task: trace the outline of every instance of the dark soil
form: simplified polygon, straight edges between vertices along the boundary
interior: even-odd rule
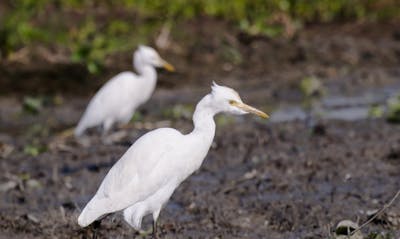
[[[189,29],[194,38],[206,32],[213,32],[218,36],[207,35],[202,38],[210,40],[195,43],[193,38],[182,44],[183,54],[172,51],[162,54],[180,70],[175,74],[161,73],[159,86],[153,98],[140,111],[143,118],[132,123],[130,129],[118,131],[128,133],[109,145],[102,141],[97,131],[91,133],[89,146],[83,146],[71,138],[64,138],[60,133],[76,124],[90,97],[87,92],[94,92],[107,76],[129,67],[128,63],[115,64],[94,84],[87,81],[80,87],[80,80],[65,83],[66,75],[53,73],[54,79],[46,78],[46,73],[35,75],[35,69],[26,74],[28,69],[42,68],[47,71],[46,67],[33,65],[4,68],[15,63],[2,63],[4,73],[1,82],[4,95],[0,100],[0,203],[0,238],[92,238],[92,229],[80,229],[76,221],[81,209],[94,193],[110,167],[127,149],[132,142],[150,129],[166,125],[188,132],[193,128],[190,118],[184,114],[169,119],[165,111],[176,105],[194,104],[208,91],[211,80],[231,86],[240,92],[244,101],[267,110],[279,103],[297,103],[303,99],[297,83],[306,76],[318,76],[331,94],[352,95],[365,91],[398,84],[400,80],[400,42],[397,36],[398,24],[376,25],[370,24],[331,26],[312,26],[291,39],[244,38],[239,34],[227,35],[224,24],[206,21],[196,29]],[[345,219],[362,222],[367,220],[371,210],[379,209],[392,198],[400,188],[400,125],[390,124],[383,119],[369,119],[354,121],[319,120],[314,126],[302,121],[283,123],[273,123],[246,116],[219,122],[214,143],[201,169],[189,178],[177,189],[161,214],[159,223],[161,238],[330,238],[337,223]],[[400,238],[400,202],[396,201],[382,216],[363,229],[364,236],[374,232],[386,234],[393,238]],[[136,232],[123,222],[121,214],[113,214],[103,220],[97,238],[150,238],[149,234]],[[24,112],[21,105],[23,95],[38,93],[54,98],[49,92],[58,92],[56,101],[48,100],[37,115]],[[240,63],[232,63],[219,48],[225,44],[236,47],[244,60]],[[40,149],[40,155],[30,156],[27,145]],[[131,62],[128,54],[117,62]],[[151,228],[150,220],[146,220],[144,229]],[[13,89],[16,94],[8,94],[7,89]],[[201,30],[206,26],[211,26],[210,31]],[[78,68],[75,75],[82,77]],[[22,75],[28,83],[24,85]]]

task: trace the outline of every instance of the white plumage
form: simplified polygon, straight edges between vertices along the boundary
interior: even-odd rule
[[[79,226],[85,227],[105,214],[124,210],[124,218],[133,228],[140,229],[143,216],[152,214],[154,222],[153,234],[156,234],[156,224],[160,211],[179,184],[200,167],[209,149],[214,137],[215,131],[214,115],[220,112],[226,112],[234,114],[240,114],[253,113],[265,118],[269,117],[264,113],[243,103],[237,92],[230,88],[214,84],[211,93],[205,96],[197,105],[193,116],[194,128],[191,133],[184,135],[172,128],[162,128],[151,131],[139,138],[110,170],[104,179],[95,195],[85,207],[78,219]]]
[[[172,66],[161,58],[154,49],[146,46],[139,46],[134,55],[134,65],[139,76],[130,71],[123,72],[115,76],[106,83],[95,95],[91,100],[86,110],[78,124],[75,130],[75,136],[78,137],[82,135],[87,128],[102,125],[104,134],[110,129],[114,123],[119,123],[124,124],[128,123],[137,108],[151,97],[156,85],[157,75],[155,68],[163,66],[168,70],[173,70]]]

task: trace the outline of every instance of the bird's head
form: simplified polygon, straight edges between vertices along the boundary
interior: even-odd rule
[[[135,59],[137,55],[143,65],[150,65],[156,67],[162,67],[169,71],[173,71],[175,70],[173,66],[169,63],[160,57],[160,56],[156,51],[156,50],[150,47],[142,45],[140,45],[135,53]]]
[[[215,82],[213,82],[211,95],[213,99],[214,106],[218,108],[221,112],[225,112],[237,115],[240,115],[250,113],[257,115],[263,118],[268,118],[269,116],[265,113],[255,108],[244,103],[237,92],[231,88],[224,86],[217,85]]]

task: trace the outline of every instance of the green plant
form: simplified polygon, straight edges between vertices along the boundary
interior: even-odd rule
[[[28,96],[24,98],[23,103],[23,109],[24,111],[29,113],[36,114],[40,112],[40,111],[43,107],[43,102],[44,102],[43,98],[39,97],[32,97]]]
[[[389,122],[396,123],[400,123],[400,94],[397,95],[392,97],[388,100],[387,105],[387,119]]]
[[[323,94],[324,92],[324,88],[322,83],[320,79],[317,78],[312,76],[313,77],[307,77],[303,79],[300,83],[300,89],[305,97],[319,96]]]
[[[27,155],[35,157],[39,155],[41,153],[46,151],[47,150],[43,147],[39,145],[38,145],[29,144],[24,146],[23,152]]]
[[[191,119],[194,109],[192,105],[185,105],[179,104],[174,106],[166,108],[163,110],[163,114],[166,118],[181,119],[179,118]]]
[[[370,117],[375,118],[379,118],[383,116],[384,114],[384,108],[382,106],[378,105],[374,105],[372,106],[371,106],[368,113]]]
[[[35,17],[42,12],[46,4],[47,0],[40,0],[36,1],[32,0],[15,0],[17,1],[12,1],[12,3],[14,10],[7,12],[2,16],[0,18],[0,49],[1,55],[6,56],[19,48],[25,45],[29,45],[36,41],[47,41],[49,38],[49,34],[44,30],[34,24],[31,19]]]
[[[67,49],[71,54],[71,60],[84,64],[91,73],[98,73],[104,64],[107,55],[133,49],[136,44],[147,42],[167,21],[172,27],[172,31],[180,31],[173,28],[183,21],[204,16],[223,19],[229,22],[239,30],[251,35],[263,35],[274,37],[284,34],[291,35],[304,23],[311,22],[332,22],[338,20],[369,20],[376,21],[396,18],[400,18],[400,2],[396,0],[356,0],[352,1],[342,0],[301,1],[289,0],[273,0],[269,1],[259,0],[250,1],[246,0],[196,0],[192,1],[178,0],[165,1],[161,0],[148,1],[144,0],[116,0],[111,3],[107,0],[89,1],[67,0],[4,0],[1,5],[6,7],[0,17],[0,57],[5,57],[23,47],[39,44]],[[98,14],[105,9],[111,14]],[[124,12],[128,17],[114,14]],[[132,21],[131,16],[135,16],[138,21]]]

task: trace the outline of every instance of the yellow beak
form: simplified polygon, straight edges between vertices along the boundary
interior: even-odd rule
[[[243,103],[235,101],[231,101],[230,104],[246,112],[254,114],[266,119],[266,118],[270,118],[268,117],[270,116],[260,110],[257,109],[253,107]]]
[[[175,71],[175,70],[174,66],[169,63],[166,61],[162,59],[161,58],[162,67],[166,69],[167,71],[171,71],[171,72]]]

